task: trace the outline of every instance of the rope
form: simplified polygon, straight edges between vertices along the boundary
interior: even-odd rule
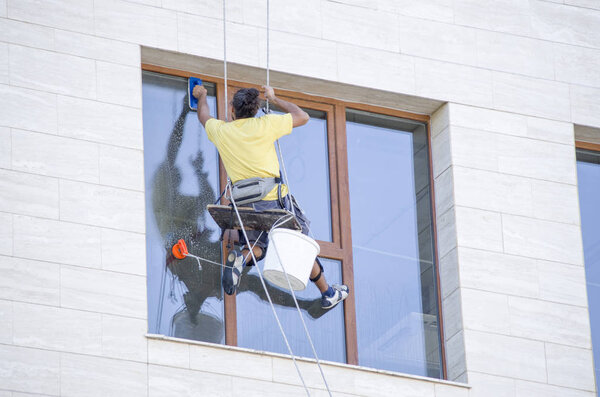
[[[270,2],[271,1],[267,0],[267,7],[266,36],[267,41],[266,50],[266,85],[269,86],[270,84],[270,46]],[[268,115],[269,111],[269,102],[267,98],[266,103],[266,112]]]
[[[307,394],[310,397],[310,393],[304,380],[286,335],[284,331],[267,288],[260,267],[259,268],[258,263],[252,249],[250,251],[253,261],[258,265],[256,266],[259,276],[260,280],[268,300],[277,323],[286,345],[289,353],[292,359],[302,383]],[[239,221],[241,230],[243,234],[245,240],[248,247],[250,247],[250,243],[240,215],[231,190],[231,185],[229,185],[230,192],[231,196],[230,199],[232,203]]]
[[[227,39],[226,28],[226,0],[223,0],[223,29],[224,35],[223,33],[224,56],[224,95],[225,107],[224,105],[225,113],[225,121],[228,122],[228,95],[227,88],[228,90],[227,67],[227,42],[226,37]]]
[[[233,266],[228,266],[199,256],[189,253],[188,253],[184,255],[190,257],[191,257],[196,259],[198,263],[200,270],[202,270],[202,266],[200,262],[201,261],[218,266],[224,268],[233,268]],[[253,249],[262,235],[264,233],[262,232],[261,232],[258,237],[251,249]],[[246,261],[250,255],[249,254],[243,259]],[[285,218],[288,215],[284,215]]]
[[[293,202],[291,198],[292,197],[291,190],[288,177],[282,152],[280,144],[279,139],[275,142],[277,143],[277,148],[280,159],[281,159],[281,163],[283,171],[283,177],[288,190],[288,193],[291,207],[293,215],[296,216],[295,207]]]
[[[260,280],[279,328],[306,393],[310,397],[310,393],[300,370],[297,362],[276,311],[259,266],[256,266]],[[275,248],[294,301],[320,371],[329,395],[332,396],[312,340],[309,333],[287,273],[281,262],[276,248]],[[225,121],[228,121],[227,66],[226,0],[223,0],[223,14],[224,76],[225,114]],[[254,263],[258,263],[253,251],[254,245],[251,245],[249,240],[232,193],[231,183],[227,183],[230,193],[230,198],[241,228],[247,246],[250,247],[249,253],[252,257]],[[267,42],[266,77],[267,87],[270,83],[270,1],[267,0]],[[295,208],[294,203],[291,198],[291,191],[279,141],[277,139],[277,146],[282,165],[284,179],[286,183],[290,197],[290,201],[293,216],[296,217]],[[195,257],[201,268],[200,260],[204,260],[209,263],[216,264],[220,266],[224,265],[189,254],[189,256]],[[267,114],[269,112],[269,102],[267,98],[266,105]]]
[[[332,395],[315,348],[297,300],[295,293],[288,276],[287,272],[284,267],[275,244],[273,245],[288,284],[290,290],[297,310],[302,323],[320,372],[329,395],[331,397]],[[266,72],[266,83],[268,87],[270,84],[270,5],[270,0],[267,0],[267,21],[266,25],[267,33],[267,41]],[[292,198],[291,190],[279,139],[277,141],[277,148],[283,171],[283,175],[288,191],[288,197],[292,211],[293,216],[296,217],[294,201]],[[267,98],[266,105],[267,114],[269,112],[269,102]],[[306,393],[310,396],[308,389]],[[275,223],[271,229],[275,228]],[[241,217],[239,220],[241,226]],[[235,202],[233,207],[236,207]]]
[[[319,360],[316,350],[305,321],[301,311],[293,288],[292,287],[288,274],[279,255],[278,250],[276,244],[272,243],[274,249],[278,259],[281,267],[283,270],[289,288],[292,294],[293,299],[307,337],[313,353],[315,357],[318,367],[327,390],[330,397],[332,396],[330,389]]]

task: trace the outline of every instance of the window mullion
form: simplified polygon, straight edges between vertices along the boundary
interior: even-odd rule
[[[340,233],[341,235],[341,247],[343,251],[342,268],[342,273],[343,283],[347,285],[351,291],[354,291],[354,279],[350,211],[349,183],[347,154],[345,106],[340,102],[335,105],[335,147],[337,162],[337,188],[339,200]],[[345,333],[346,341],[346,359],[348,364],[358,365],[358,353],[355,302],[354,298],[355,294],[351,292],[344,304]]]
[[[235,295],[228,295],[223,293],[224,299],[225,327],[225,344],[233,346],[237,346],[237,316],[236,299]],[[224,85],[223,83],[217,83],[217,115],[220,120],[225,120],[226,110],[223,105],[223,98],[225,94]],[[221,191],[224,189],[227,183],[227,175],[223,164],[219,156],[220,179]],[[226,235],[222,243],[222,262],[224,266],[226,260],[227,246],[231,237],[229,232]],[[228,204],[223,196],[221,199],[221,204]],[[231,92],[231,85],[228,88],[228,97]]]

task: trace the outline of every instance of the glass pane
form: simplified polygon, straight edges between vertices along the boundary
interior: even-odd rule
[[[310,227],[311,237],[317,240],[332,241],[331,220],[329,166],[327,136],[327,121],[325,112],[308,109],[304,109],[310,116],[310,120],[306,125],[294,128],[292,134],[283,137],[280,141],[282,153],[287,171],[291,191],[311,222]],[[274,109],[271,113],[282,114],[279,110]],[[257,116],[264,115],[261,110]]]
[[[600,153],[578,150],[577,157],[578,180],[582,230],[588,299],[596,379],[600,381],[600,208],[598,204],[600,200]]]
[[[273,352],[288,354],[286,346],[263,290],[257,271],[254,267],[250,267],[249,274],[243,275],[237,300],[238,346]],[[341,362],[345,362],[345,340],[343,308],[343,303],[328,311],[321,309],[320,304],[321,293],[312,282],[308,286],[304,291],[296,291],[296,295],[309,331],[320,359]],[[282,325],[295,355],[307,357],[314,357],[311,349],[290,292],[271,286],[267,283],[272,298]],[[321,258],[325,276],[329,284],[337,283],[341,285],[341,262]],[[258,262],[261,267],[263,262]]]
[[[217,262],[221,262],[220,230],[205,210],[206,205],[215,201],[218,188],[218,160],[216,148],[209,141],[195,113],[189,110],[187,103],[187,79],[143,72],[143,106],[146,215],[148,283],[148,319],[150,332],[183,338],[219,343],[224,343],[223,300],[220,278],[221,270],[219,266],[203,263],[201,270],[194,259],[175,260],[171,254],[171,247],[179,239],[185,239],[190,252]],[[215,87],[207,84],[209,93],[208,100],[212,116],[216,115]]]
[[[432,377],[441,377],[440,346],[438,322],[437,293],[430,198],[429,166],[426,125],[393,117],[349,110],[347,114],[347,137],[351,218],[353,250],[359,365]]]

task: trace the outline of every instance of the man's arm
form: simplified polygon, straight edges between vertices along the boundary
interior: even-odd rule
[[[280,99],[275,96],[273,88],[269,86],[263,86],[265,93],[265,98],[269,101],[282,109],[286,112],[291,114],[293,122],[293,127],[296,127],[304,125],[308,122],[310,118],[308,114],[296,105],[290,102]]]
[[[196,85],[193,90],[192,95],[198,99],[198,103],[197,116],[202,125],[205,126],[206,122],[211,118],[210,114],[210,110],[207,102],[206,95],[207,97],[207,92],[206,88],[200,85]]]

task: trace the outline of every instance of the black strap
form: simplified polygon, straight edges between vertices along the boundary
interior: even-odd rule
[[[282,193],[282,186],[283,180],[282,175],[280,170],[280,176],[274,178],[276,183],[278,183],[278,200],[279,204],[282,209],[285,209],[285,204],[283,200]]]
[[[323,273],[323,267],[319,259],[320,258],[316,258],[316,261],[319,266],[319,271],[318,275],[313,278],[310,278],[310,282],[311,281],[314,283],[316,283],[321,277]]]
[[[227,185],[225,188],[217,199],[214,203],[214,205],[217,205],[220,201],[223,196],[224,196],[227,189]]]

